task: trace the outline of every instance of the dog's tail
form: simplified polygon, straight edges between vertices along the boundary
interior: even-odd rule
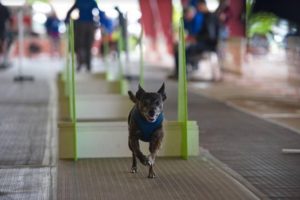
[[[128,93],[129,96],[131,101],[135,103],[137,102],[137,100],[134,94],[129,90]]]

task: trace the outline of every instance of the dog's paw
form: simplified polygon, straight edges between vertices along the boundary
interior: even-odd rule
[[[146,156],[142,156],[144,157],[140,160],[142,164],[146,166],[150,166],[149,160]]]
[[[153,172],[151,173],[149,173],[148,178],[151,179],[155,178],[156,176],[157,175]]]
[[[132,167],[130,172],[133,173],[137,173],[137,168],[136,167]]]
[[[155,161],[151,156],[150,154],[148,157],[148,164],[149,166],[153,166]]]

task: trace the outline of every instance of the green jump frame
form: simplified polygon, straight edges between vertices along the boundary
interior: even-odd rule
[[[78,74],[76,77],[76,93],[85,95],[86,94],[118,94],[127,95],[128,87],[128,83],[123,77],[123,73],[121,65],[122,65],[120,58],[118,62],[119,69],[119,73],[116,79],[111,79],[110,71],[106,66],[106,73]],[[71,61],[70,48],[71,45],[70,40],[70,26],[67,31],[68,35],[67,42],[66,65],[64,69],[62,75],[61,73],[57,79],[57,84],[59,99],[63,98],[68,97],[70,79],[72,75],[70,68],[70,59]]]
[[[182,17],[180,21],[179,32],[179,43],[178,47],[179,57],[179,64],[178,95],[178,122],[182,122],[182,155],[184,159],[187,159],[190,154],[191,149],[189,148],[191,147],[194,140],[200,141],[197,134],[196,138],[194,134],[190,134],[189,129],[191,125],[192,124],[197,122],[192,122],[192,123],[188,121],[188,99],[187,82],[186,71],[187,73],[186,64],[185,45],[184,24],[183,19]]]
[[[105,81],[103,74],[97,73],[99,74],[86,75],[76,76],[76,82],[75,79],[75,72],[74,67],[75,60],[70,61],[70,55],[67,58],[67,64],[72,64],[72,66],[68,65],[66,67],[66,76],[67,82],[64,84],[68,87],[60,87],[62,88],[66,88],[66,92],[59,92],[62,94],[59,100],[59,120],[63,120],[68,121],[73,117],[71,116],[75,108],[77,115],[77,121],[119,121],[126,120],[128,116],[127,112],[128,113],[132,107],[132,103],[129,99],[127,95],[127,87],[123,87],[127,83],[120,84],[120,81]],[[71,99],[76,96],[76,104],[74,109],[70,107],[73,106]],[[122,93],[121,88],[126,91],[126,95],[119,95]],[[69,42],[70,46],[68,49],[71,50],[73,43]],[[69,33],[70,41],[72,37],[70,31]],[[120,80],[122,75],[122,70],[120,71]],[[71,59],[74,55],[74,53],[71,53]],[[73,87],[76,92],[73,92]],[[70,29],[71,31],[71,24]],[[62,95],[67,94],[69,95]]]
[[[113,121],[91,122],[79,122],[76,116],[77,110],[77,106],[71,106],[70,109],[75,109],[70,113],[75,113],[75,117],[73,121],[59,123],[59,157],[64,159],[93,158],[116,157],[131,157],[131,152],[129,151],[127,142],[128,138],[128,128],[127,121],[123,121],[117,122]],[[164,124],[165,134],[161,149],[158,154],[158,156],[175,157],[180,157],[187,159],[191,156],[195,156],[199,155],[199,128],[196,121],[188,121],[187,104],[187,92],[186,71],[184,49],[185,49],[183,27],[183,23],[181,20],[180,29],[180,40],[179,47],[180,67],[179,76],[181,77],[178,83],[178,121],[165,121]],[[140,142],[142,151],[148,152],[148,143]],[[73,102],[77,102],[76,90],[73,89],[70,96],[74,99]],[[76,85],[73,77],[71,84]]]
[[[71,84],[69,84],[70,88],[69,99],[70,112],[71,120],[72,124],[74,124],[74,144],[77,144],[77,128],[76,124],[77,120],[76,111],[76,99],[75,94],[76,89],[75,80],[75,56],[74,37],[74,21],[72,20],[70,20],[70,32],[69,30],[70,36],[70,42],[71,60],[71,66],[72,76],[70,80]],[[74,149],[74,160],[76,161],[78,159],[77,148],[75,147],[71,148]]]
[[[124,48],[123,46],[124,42],[123,43],[124,39],[122,33],[121,35],[121,30],[119,30],[118,48],[119,53],[118,58],[118,78],[120,85],[121,94],[126,95],[127,95],[128,88],[128,84],[126,80],[124,78],[124,68],[123,63],[121,57],[121,53]]]
[[[78,74],[76,77],[76,92],[78,95],[93,94],[116,94],[127,95],[128,85],[127,81],[122,79],[123,80],[112,80],[108,81],[105,79],[106,75],[107,74],[101,73],[94,73],[90,74]],[[59,75],[57,79],[57,87],[58,91],[59,99],[61,98],[68,97],[69,88],[70,80],[71,76],[72,76],[70,68],[71,67],[69,59],[68,58],[66,62],[67,64],[64,70],[63,69],[64,73]],[[64,77],[63,79],[60,77]]]

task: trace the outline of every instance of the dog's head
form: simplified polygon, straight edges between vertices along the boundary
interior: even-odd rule
[[[128,91],[129,96],[131,100],[135,103],[137,108],[142,116],[148,121],[151,122],[155,122],[160,114],[162,113],[163,109],[163,103],[166,99],[165,87],[164,82],[157,92],[147,92],[139,85],[138,91],[137,91],[135,95],[130,91]]]

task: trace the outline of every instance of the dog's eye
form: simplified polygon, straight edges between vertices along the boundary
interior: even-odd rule
[[[158,102],[157,100],[155,103],[156,106],[159,106],[160,104],[159,100]]]

